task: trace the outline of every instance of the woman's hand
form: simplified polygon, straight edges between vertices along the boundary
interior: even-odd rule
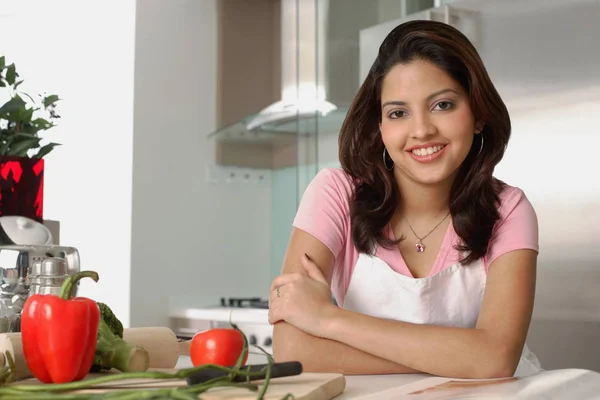
[[[305,273],[295,273],[281,275],[275,278],[271,286],[271,293],[269,307],[269,323],[273,324],[280,321],[285,321],[306,332],[315,336],[321,336],[329,320],[337,307],[333,304],[331,291],[328,283],[318,266],[305,255],[301,258]]]

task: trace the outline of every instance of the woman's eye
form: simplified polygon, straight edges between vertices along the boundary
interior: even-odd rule
[[[442,101],[438,103],[437,103],[435,108],[439,109],[440,110],[448,110],[452,108],[454,104],[448,101]]]
[[[389,118],[394,119],[396,119],[404,117],[406,114],[406,112],[401,110],[396,110],[398,111],[394,111],[389,114]]]

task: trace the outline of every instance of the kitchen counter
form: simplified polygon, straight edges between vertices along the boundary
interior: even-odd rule
[[[489,380],[482,385],[480,380],[454,380],[447,378],[413,374],[399,375],[346,376],[347,384],[344,393],[335,398],[341,400],[355,399],[366,400],[380,400],[404,398],[429,399],[473,398],[484,399],[573,400],[600,400],[600,374],[592,371],[579,369],[563,369],[559,370],[546,371],[536,376],[512,380]],[[417,396],[408,394],[423,391]]]
[[[400,374],[396,375],[352,375],[346,376],[346,387],[343,393],[334,399],[337,400],[360,399],[365,396],[371,396],[379,392],[395,388],[423,380],[429,377],[429,375],[423,374]]]
[[[511,381],[501,382],[497,380],[491,384],[474,386],[475,380],[454,380],[422,374],[368,375],[346,375],[346,387],[343,393],[334,400],[376,400],[397,399],[405,396],[409,393],[445,384],[446,387],[442,393],[441,386],[434,390],[430,389],[419,396],[411,395],[410,398],[423,399],[445,399],[456,398],[457,394],[460,398],[483,396],[487,399],[510,399],[571,400],[600,400],[600,373],[581,369],[563,369],[547,371],[536,376]],[[192,367],[188,356],[180,356],[177,368]],[[256,362],[263,363],[263,359]]]

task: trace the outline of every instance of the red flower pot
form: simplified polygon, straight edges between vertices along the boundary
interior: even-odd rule
[[[14,156],[0,156],[0,216],[17,215],[24,216],[43,223],[43,192],[44,170],[44,159],[39,159]]]

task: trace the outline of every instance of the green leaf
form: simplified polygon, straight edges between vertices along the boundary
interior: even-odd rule
[[[11,145],[10,150],[10,155],[25,157],[30,149],[34,149],[39,147],[40,138],[30,138],[32,139],[27,139],[16,142],[16,141]]]
[[[35,103],[35,99],[34,101],[33,97],[26,93],[22,92],[20,92],[20,93],[28,98],[29,98],[29,100],[33,103]]]
[[[38,151],[33,157],[40,159],[42,158],[52,151],[54,147],[59,146],[61,145],[57,143],[50,143],[41,147]]]
[[[26,140],[36,138],[38,137],[36,135],[32,133],[22,132],[18,132],[11,135],[11,142],[14,141],[19,141]]]
[[[25,126],[31,126],[31,118],[32,120],[34,110],[32,109],[21,108],[16,110],[1,117],[7,121],[13,122],[15,127],[17,131],[25,130]]]
[[[3,105],[0,108],[0,117],[2,117],[6,114],[11,113],[13,113],[25,108],[26,104],[19,96],[15,96],[8,101]]]
[[[37,136],[38,131],[40,131],[39,127],[35,126],[30,123],[24,123],[19,126],[19,132],[17,132],[17,134],[22,133],[32,135],[37,138]]]
[[[13,138],[9,136],[10,137],[4,138],[3,139],[1,143],[0,141],[0,154],[5,155],[7,155],[7,151],[8,151],[13,140]]]
[[[7,68],[6,75],[6,80],[9,85],[13,85],[18,75],[16,72],[16,68],[14,63],[10,64]]]
[[[0,56],[0,71],[2,71],[5,67],[5,56]]]
[[[19,122],[23,124],[27,123],[31,123],[32,121],[34,109],[30,108],[28,109],[20,109],[18,112]]]
[[[14,85],[14,89],[17,89],[19,85],[20,86],[24,81],[25,80],[21,80],[17,81]]]
[[[46,96],[43,100],[44,107],[46,108],[58,101],[61,99],[56,95],[49,95],[51,96]]]
[[[39,128],[39,130],[46,130],[51,128],[55,125],[45,119],[41,118],[36,118],[35,120],[31,121],[31,124]]]

